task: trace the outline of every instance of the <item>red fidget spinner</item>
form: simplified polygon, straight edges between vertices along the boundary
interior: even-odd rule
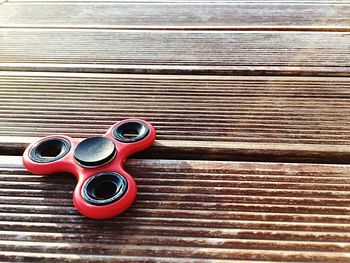
[[[74,174],[77,178],[78,182],[75,188],[73,198],[73,202],[77,210],[82,214],[88,217],[96,219],[104,219],[113,217],[125,211],[133,202],[136,196],[137,190],[136,184],[132,176],[123,169],[123,164],[128,156],[136,152],[141,151],[151,146],[156,137],[156,132],[154,127],[148,122],[138,119],[126,119],[115,124],[109,128],[105,135],[97,137],[91,137],[79,142],[78,142],[67,136],[56,135],[45,137],[27,147],[23,155],[23,165],[31,172],[37,174],[48,174],[60,172],[66,172]]]

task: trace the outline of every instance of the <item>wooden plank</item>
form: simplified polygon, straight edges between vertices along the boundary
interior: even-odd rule
[[[55,71],[135,73],[206,74],[283,75],[310,75],[349,76],[350,55],[348,51],[350,46],[350,33],[343,33],[251,32],[167,31],[79,30],[9,30],[2,29],[0,33],[0,70],[45,71]]]
[[[71,197],[75,182],[72,177],[60,174],[48,176],[30,175],[20,167],[6,168],[6,162],[19,163],[19,157],[13,157],[1,160],[0,177],[0,235],[0,260],[42,261],[48,262],[56,258],[61,262],[72,261],[94,262],[104,260],[159,262],[214,262],[211,260],[234,260],[326,262],[349,262],[350,234],[350,187],[349,166],[328,165],[226,162],[150,160],[132,160],[127,163],[127,170],[133,174],[139,186],[139,192],[136,201],[128,211],[118,218],[103,221],[93,221],[78,215],[71,203]]]
[[[148,3],[83,3],[79,2],[69,3],[54,2],[40,3],[31,2],[17,3],[9,2],[2,5],[0,10],[3,14],[0,18],[0,27],[21,27],[60,28],[64,27],[73,28],[97,28],[132,29],[224,29],[239,30],[243,29],[258,30],[302,30],[349,31],[350,27],[350,5],[315,4],[277,3],[244,3],[240,2],[226,3]]]
[[[4,154],[19,154],[28,143],[40,136],[62,133],[79,138],[103,134],[109,126],[118,120],[130,117],[144,118],[154,124],[158,132],[158,144],[144,156],[175,158],[193,158],[239,160],[298,160],[323,162],[350,163],[350,110],[349,106],[350,94],[350,83],[348,78],[257,77],[154,75],[133,75],[62,73],[36,73],[2,72],[0,76],[0,135],[5,136],[1,139],[0,150]],[[35,137],[21,139],[20,136]]]

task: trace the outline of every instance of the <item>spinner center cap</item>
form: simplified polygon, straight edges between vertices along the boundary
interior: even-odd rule
[[[117,150],[115,144],[111,139],[104,137],[90,137],[80,142],[75,149],[74,156],[77,162],[83,166],[92,168],[95,167],[100,166],[107,163],[113,159],[116,154]]]

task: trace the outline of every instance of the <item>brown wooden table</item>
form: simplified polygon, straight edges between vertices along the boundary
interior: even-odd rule
[[[151,1],[121,0],[0,0],[0,261],[65,262],[246,262],[254,261],[287,262],[350,262],[350,95],[350,1],[283,1],[157,0]],[[41,136],[63,133],[80,139],[103,133],[112,123],[127,117],[143,118],[153,123],[158,132],[157,141],[151,149],[136,155],[127,162],[127,170],[134,175],[139,187],[137,201],[123,216],[104,221],[93,221],[78,214],[71,201],[75,180],[72,176],[62,174],[46,176],[31,175],[23,169],[20,156],[27,145]]]

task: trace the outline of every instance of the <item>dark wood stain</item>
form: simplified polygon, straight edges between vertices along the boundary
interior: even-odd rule
[[[315,76],[349,76],[350,56],[348,50],[350,38],[348,33],[321,32],[244,32],[216,31],[212,32],[200,31],[155,31],[143,30],[139,31],[127,30],[89,30],[23,29],[2,29],[0,33],[0,70],[77,72],[171,74],[203,74],[226,75],[276,75]]]
[[[129,262],[350,262],[350,156],[349,65],[350,2],[346,0],[335,1],[188,0],[0,0],[0,262]],[[102,134],[114,122],[127,117],[139,117],[150,121],[157,127],[158,139],[152,148],[127,160],[126,169],[135,176],[139,192],[136,201],[131,208],[119,217],[103,221],[90,220],[78,214],[71,201],[76,179],[66,174],[33,175],[23,170],[20,157],[4,155],[21,155],[26,146],[41,136],[62,133],[81,139],[85,137]]]
[[[0,135],[4,136],[0,141],[1,150],[5,154],[21,154],[27,144],[41,136],[60,133],[79,138],[103,134],[111,124],[124,118],[135,117],[147,119],[154,124],[158,132],[157,142],[152,149],[138,156],[144,158],[161,158],[165,156],[171,158],[235,160],[296,161],[349,163],[350,155],[349,105],[350,85],[347,78],[297,78],[275,77],[238,77],[127,75],[88,74],[19,73],[0,73]]]
[[[77,214],[71,202],[75,181],[72,176],[61,174],[47,176],[28,174],[22,167],[0,168],[0,189],[2,197],[0,201],[0,232],[1,236],[0,249],[5,252],[0,254],[1,260],[49,261],[54,258],[64,262],[102,259],[122,261],[126,261],[131,257],[137,261],[171,261],[176,259],[182,261],[241,260],[304,261],[349,262],[348,252],[350,248],[350,216],[349,167],[340,165],[282,164],[276,163],[222,162],[165,160],[132,160],[127,163],[127,170],[135,176],[139,187],[139,192],[136,203],[122,216],[110,220],[100,221],[90,220]]]

